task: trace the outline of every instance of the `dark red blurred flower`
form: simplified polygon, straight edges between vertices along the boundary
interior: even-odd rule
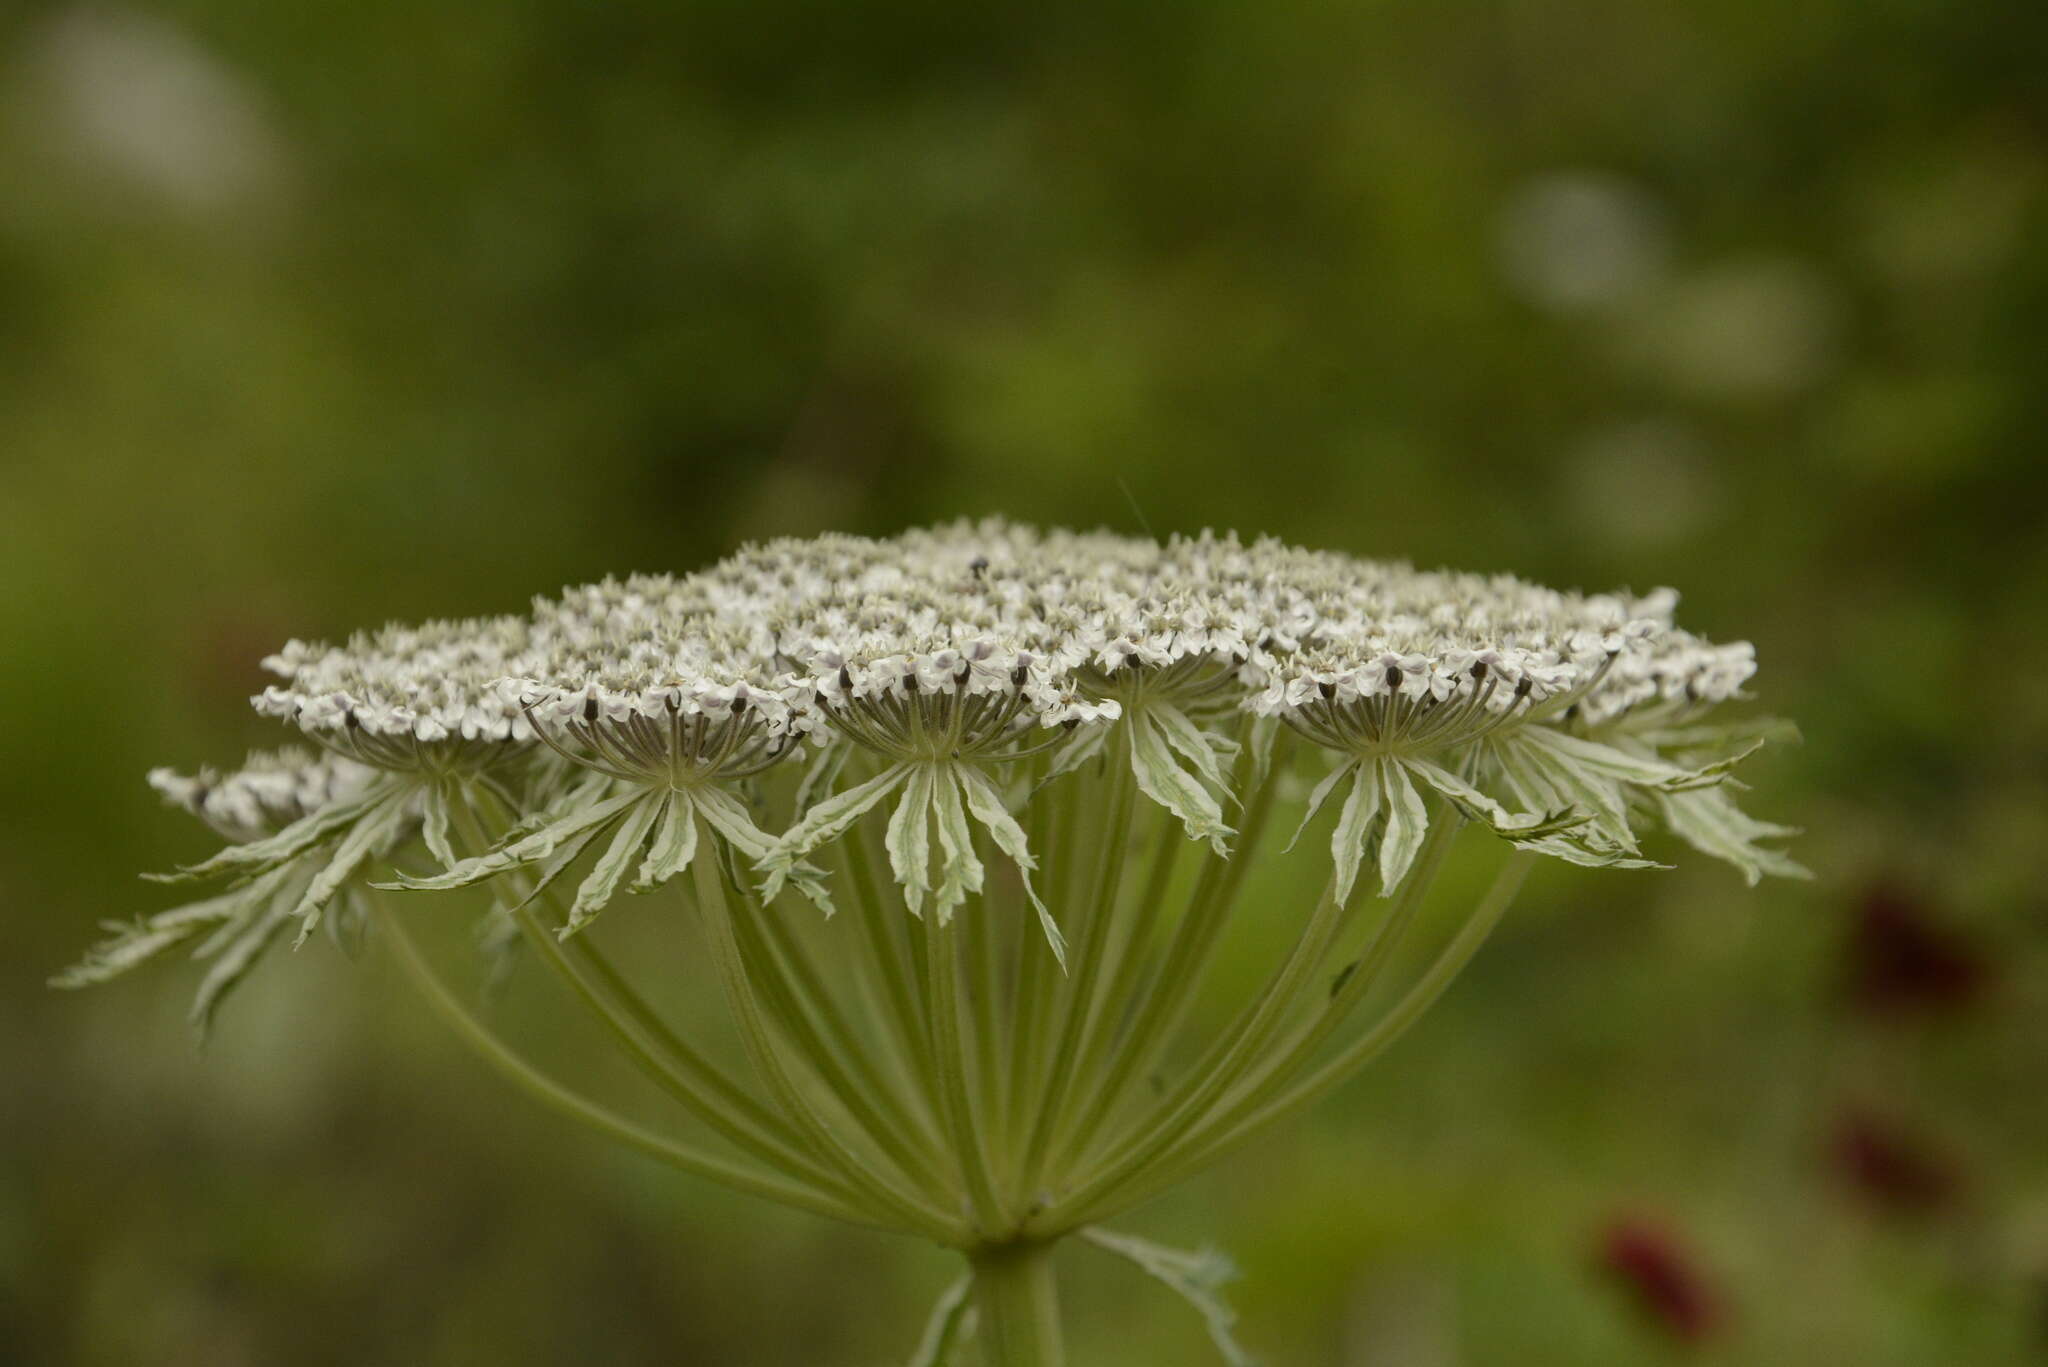
[[[1847,949],[1847,987],[1852,1002],[1865,1009],[1888,1014],[1913,1010],[1944,1013],[1963,1009],[1978,1000],[1991,980],[1991,967],[1985,951],[1965,934],[1939,924],[1923,900],[1888,881],[1872,885],[1861,899]]]
[[[1712,1290],[1694,1257],[1668,1229],[1641,1218],[1621,1218],[1609,1223],[1602,1236],[1599,1257],[1601,1268],[1622,1286],[1653,1322],[1676,1340],[1689,1343],[1702,1341],[1714,1333],[1726,1317],[1719,1296]]]
[[[1857,1193],[1876,1206],[1901,1215],[1922,1215],[1939,1208],[1952,1200],[1959,1186],[1958,1175],[1951,1162],[1928,1143],[1897,1122],[1864,1108],[1849,1108],[1838,1119],[1830,1147],[1831,1163]]]

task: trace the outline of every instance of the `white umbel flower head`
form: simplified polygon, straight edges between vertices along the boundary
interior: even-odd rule
[[[1038,899],[1020,804],[1055,801],[1086,772],[1117,774],[1220,857],[1231,852],[1234,812],[1267,777],[1277,734],[1328,757],[1302,823],[1337,799],[1331,842],[1335,894],[1347,898],[1369,868],[1383,893],[1403,883],[1436,811],[1450,808],[1523,848],[1585,864],[1642,867],[1641,832],[1660,828],[1756,877],[1804,872],[1764,843],[1792,832],[1741,813],[1724,779],[1733,763],[1787,728],[1710,716],[1741,693],[1756,665],[1747,643],[1712,644],[1674,624],[1675,592],[1568,594],[1503,576],[1440,571],[1210,533],[1161,541],[1102,532],[1043,531],[990,518],[876,538],[836,535],[759,543],[697,573],[608,579],[536,601],[530,615],[383,627],[338,646],[292,642],[265,663],[282,678],[254,701],[330,753],[257,760],[233,775],[154,776],[158,787],[234,842],[187,873],[243,880],[219,914],[242,916],[250,888],[289,903],[303,934],[371,866],[417,838],[444,872],[399,879],[407,887],[452,887],[519,871],[527,899],[591,854],[561,930],[581,928],[618,892],[668,882],[714,841],[761,870],[767,896],[792,883],[829,908],[815,858],[875,810],[886,811],[885,851],[908,910],[945,921],[983,889],[983,840],[1017,866],[1054,951],[1064,953],[1053,910]],[[131,937],[76,980],[145,954]],[[487,843],[457,849],[457,823]]]

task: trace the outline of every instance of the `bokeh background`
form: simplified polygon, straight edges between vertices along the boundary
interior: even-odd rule
[[[622,569],[689,569],[753,537],[983,514],[1161,532],[1216,526],[1587,587],[1679,585],[1689,626],[1758,642],[1762,703],[1803,723],[1807,743],[1754,764],[1755,809],[1799,824],[1815,881],[1758,890],[1697,858],[1666,874],[1545,872],[1471,973],[1395,1054],[1307,1123],[1136,1216],[1141,1232],[1232,1251],[1244,1337],[1272,1364],[2022,1363],[2048,1352],[2048,904],[2047,482],[2048,220],[2047,10],[2026,0],[1530,0],[1497,6],[1296,0],[950,6],[786,0],[13,4],[0,13],[0,1359],[30,1364],[886,1363],[902,1359],[949,1268],[934,1253],[728,1198],[571,1132],[471,1065],[374,952],[355,965],[322,940],[250,985],[202,1052],[182,1020],[192,975],[163,969],[84,995],[44,990],[104,919],[166,904],[134,874],[200,855],[208,842],[141,785],[146,766],[221,761],[278,737],[243,706],[275,644],[392,619],[520,609],[530,594]],[[1077,1364],[1210,1361],[1186,1307],[1082,1252],[1066,1268]]]

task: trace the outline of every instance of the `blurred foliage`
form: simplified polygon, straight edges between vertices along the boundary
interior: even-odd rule
[[[217,761],[276,737],[240,706],[275,643],[397,618],[518,609],[529,594],[619,569],[688,569],[750,537],[981,514],[1170,531],[1209,525],[1584,586],[1678,584],[1690,626],[1759,643],[1764,703],[1803,722],[1808,745],[1759,766],[1757,810],[1801,822],[1816,883],[1747,892],[1719,867],[1652,875],[1550,873],[1435,1017],[1318,1118],[1141,1214],[1140,1229],[1237,1255],[1245,1337],[1277,1363],[2019,1363],[2048,1348],[2048,969],[2039,864],[2048,815],[2048,539],[2039,469],[2048,322],[2048,114],[2039,83],[2048,12],[2020,0],[1647,4],[1051,3],[1014,7],[452,0],[336,6],[187,0],[145,8],[20,3],[0,13],[0,755],[0,895],[8,938],[0,1030],[0,1343],[21,1363],[873,1363],[900,1359],[948,1272],[937,1255],[724,1198],[529,1114],[427,1022],[374,954],[355,968],[322,944],[250,989],[202,1055],[179,1018],[190,982],[165,973],[76,997],[41,989],[105,918],[160,904],[132,876],[204,849],[137,781],[148,764]],[[1080,1361],[1206,1361],[1186,1310],[1082,1249],[1067,1264]],[[1697,1343],[1642,1278],[1665,1262],[1706,1289]],[[1928,955],[1981,964],[1967,992],[1896,990]]]

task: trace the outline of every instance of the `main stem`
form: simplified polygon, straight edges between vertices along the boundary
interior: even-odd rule
[[[975,1301],[979,1314],[978,1334],[986,1367],[1064,1367],[1065,1359],[1053,1265],[1053,1241],[1013,1243],[986,1248],[970,1255]]]

